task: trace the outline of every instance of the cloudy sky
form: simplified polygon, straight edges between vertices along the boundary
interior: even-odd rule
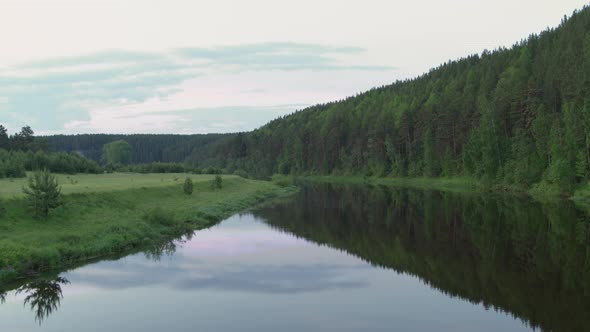
[[[38,133],[192,133],[249,131],[274,118],[314,104],[338,99],[381,85],[420,74],[445,61],[500,46],[508,46],[534,32],[558,25],[563,16],[585,5],[583,0],[414,0],[368,0],[358,1],[336,0],[214,0],[0,0],[0,122],[13,132],[27,123]]]

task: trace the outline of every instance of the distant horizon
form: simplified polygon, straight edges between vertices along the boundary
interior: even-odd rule
[[[0,55],[0,122],[13,134],[28,124],[39,136],[89,134],[168,134],[189,135],[234,133],[251,131],[277,118],[312,106],[346,98],[400,80],[415,78],[444,63],[491,50],[511,47],[519,41],[558,25],[563,18],[587,4],[583,1],[541,2],[529,0],[517,4],[507,1],[476,4],[463,0],[445,4],[427,1],[412,5],[399,2],[374,1],[375,6],[348,5],[339,7],[305,2],[289,11],[262,0],[243,8],[239,2],[225,1],[226,6],[206,5],[210,18],[200,17],[204,22],[194,22],[179,12],[193,9],[191,2],[176,6],[164,6],[156,1],[122,5],[115,1],[61,1],[56,7],[41,1],[5,1],[0,7],[0,34],[8,34],[10,24],[18,26],[19,18],[38,18],[37,23],[19,30],[20,38],[3,37],[5,54]],[[171,14],[162,16],[161,31],[152,26],[152,19],[162,12]],[[43,26],[43,20],[54,20],[60,16],[67,18],[63,24]],[[248,14],[261,6],[269,7],[264,17]],[[292,14],[304,11],[309,22],[294,19]],[[99,23],[111,18],[114,26],[106,27]],[[367,10],[373,15],[371,21],[362,21]],[[77,21],[81,31],[72,31],[70,24]],[[201,25],[217,32],[214,39]],[[358,17],[360,24],[350,26],[349,22]],[[133,24],[119,17],[129,14]],[[146,31],[154,32],[153,38],[145,37]],[[323,26],[322,19],[331,22],[329,27]],[[198,31],[196,38],[188,31]]]

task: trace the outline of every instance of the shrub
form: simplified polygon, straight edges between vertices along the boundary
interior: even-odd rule
[[[21,178],[26,176],[25,167],[21,160],[15,159],[8,159],[4,161],[0,160],[0,178]]]
[[[282,187],[286,187],[294,184],[294,178],[291,176],[284,175],[280,174],[274,174],[272,177],[272,182],[277,185]]]
[[[3,202],[0,198],[0,219],[2,219],[6,212],[6,208],[5,210]]]
[[[156,208],[146,211],[143,216],[143,219],[149,223],[154,224],[158,224],[166,226],[170,226],[175,224],[174,215],[171,211],[166,211],[160,207],[156,207]]]
[[[209,167],[201,170],[201,174],[213,174],[211,175],[220,174],[222,173],[222,171],[220,168],[210,167]]]
[[[50,209],[58,207],[61,203],[61,188],[58,184],[56,177],[52,175],[49,171],[46,170],[42,171],[36,172],[31,176],[29,177],[27,186],[23,187],[23,191],[27,198],[37,217],[47,218]]]
[[[211,185],[213,189],[221,189],[222,187],[222,181],[223,181],[221,176],[220,175],[216,175]]]
[[[125,166],[118,169],[117,170],[121,172],[126,172],[149,173],[182,173],[189,172],[190,169],[179,163],[170,163],[156,162],[152,162],[152,163],[132,165]]]
[[[191,178],[189,177],[187,177],[183,185],[183,190],[186,195],[192,195],[193,191],[193,182]]]
[[[233,174],[241,177],[244,178],[248,179],[249,177],[248,173],[246,171],[239,169],[235,171],[234,172]]]

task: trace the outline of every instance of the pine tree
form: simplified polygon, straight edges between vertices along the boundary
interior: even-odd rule
[[[434,146],[431,129],[429,127],[424,134],[423,139],[423,149],[424,171],[424,175],[428,177],[436,176],[436,162],[435,157]]]
[[[50,210],[61,205],[61,188],[58,184],[56,177],[46,170],[36,172],[31,176],[29,177],[27,186],[23,188],[23,192],[26,196],[37,217],[47,218]]]
[[[7,129],[2,125],[0,125],[0,149],[8,149],[10,143],[9,138],[7,133]]]
[[[186,195],[192,195],[193,191],[193,182],[191,178],[189,177],[187,177],[184,182],[183,186],[183,190]]]
[[[212,188],[215,189],[221,189],[222,187],[222,183],[223,181],[221,176],[220,175],[216,175],[214,179],[211,184]]]

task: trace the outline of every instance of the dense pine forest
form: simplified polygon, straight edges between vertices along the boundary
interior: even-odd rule
[[[132,163],[184,161],[189,167],[220,167],[227,172],[244,171],[255,177],[267,177],[275,173],[304,175],[311,174],[330,174],[411,177],[470,176],[486,182],[526,188],[538,187],[568,193],[578,184],[587,180],[590,172],[590,11],[586,8],[563,20],[559,26],[528,37],[509,49],[501,48],[446,63],[415,79],[400,81],[342,100],[308,108],[275,120],[252,132],[227,135],[84,135],[47,137],[50,147],[57,150],[77,151],[94,160],[99,161],[103,144],[118,139],[126,139],[133,147]]]

